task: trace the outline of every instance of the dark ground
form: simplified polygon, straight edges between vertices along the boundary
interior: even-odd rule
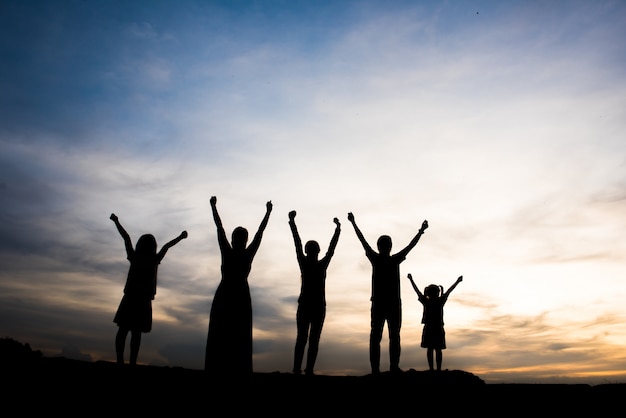
[[[454,370],[438,373],[410,370],[397,374],[382,373],[378,376],[297,376],[290,373],[255,373],[247,377],[210,377],[200,370],[152,366],[120,367],[110,362],[87,362],[57,357],[45,358],[27,346],[19,352],[0,350],[0,363],[3,383],[2,396],[4,410],[27,413],[31,416],[38,413],[90,416],[117,414],[151,413],[181,416],[191,414],[227,416],[245,413],[278,416],[291,416],[319,414],[375,414],[406,413],[418,415],[426,413],[442,416],[465,414],[488,416],[513,416],[530,414],[537,416],[573,414],[577,416],[621,415],[626,397],[626,384],[579,385],[565,384],[486,384],[479,377],[464,371]]]

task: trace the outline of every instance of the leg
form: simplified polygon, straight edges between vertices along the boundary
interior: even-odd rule
[[[401,371],[399,365],[401,350],[400,334],[401,324],[401,308],[399,305],[397,308],[390,311],[387,323],[388,324],[389,340],[390,371],[395,372]]]
[[[370,345],[370,361],[372,374],[378,374],[380,371],[380,341],[381,343],[384,324],[384,318],[372,305],[371,312],[371,318]]]
[[[127,335],[129,331],[126,327],[118,327],[118,329],[115,340],[115,345],[117,361],[117,364],[124,365],[124,352]]]
[[[314,368],[319,348],[319,343],[321,335],[325,314],[326,313],[322,313],[312,320],[309,337],[309,346],[307,356],[307,363],[305,371],[306,375],[310,375],[314,374]]]
[[[293,368],[292,371],[295,374],[299,374],[302,372],[301,367],[304,355],[305,348],[307,341],[307,337],[309,326],[308,319],[303,310],[299,306],[296,317],[297,330],[297,334],[294,352]]]
[[[436,349],[435,351],[436,355],[436,359],[437,371],[441,371],[442,361],[442,350],[440,349]]]
[[[433,355],[433,348],[427,348],[427,359],[429,367],[429,370],[432,371],[434,370]]]
[[[136,330],[131,330],[130,353],[130,365],[134,366],[136,364],[140,347],[141,341],[142,336],[140,331]]]

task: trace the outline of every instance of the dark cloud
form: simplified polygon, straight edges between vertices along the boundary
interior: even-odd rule
[[[79,348],[74,346],[64,346],[61,351],[60,356],[72,359],[80,360],[89,362],[93,361],[91,355],[81,352]]]
[[[197,335],[197,339],[190,336],[185,340],[166,343],[157,349],[158,354],[162,356],[166,359],[168,365],[179,365],[179,367],[183,367],[201,370],[204,368],[204,353],[206,340]]]

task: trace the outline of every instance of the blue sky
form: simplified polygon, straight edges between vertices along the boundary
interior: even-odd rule
[[[401,368],[427,369],[426,352],[419,347],[421,307],[405,275],[411,272],[420,288],[434,282],[448,288],[460,274],[465,279],[453,292],[445,308],[448,348],[444,353],[444,368],[468,370],[489,382],[626,382],[625,234],[626,174],[626,3],[619,1],[357,1],[203,1],[82,1],[0,1],[0,7],[0,179],[0,333],[50,354],[92,360],[114,360],[115,324],[111,321],[120,300],[128,267],[122,241],[108,215],[116,213],[134,241],[143,233],[153,233],[160,245],[187,229],[190,237],[171,249],[160,267],[153,330],[143,338],[139,362],[202,369],[211,299],[219,281],[219,251],[208,199],[215,194],[227,234],[239,224],[255,231],[270,199],[275,206],[250,276],[254,318],[254,370],[262,372],[291,371],[299,274],[286,214],[295,209],[302,240],[317,239],[324,250],[332,236],[334,216],[342,221],[342,232],[327,278],[327,313],[316,370],[321,374],[368,374],[370,266],[346,216],[350,211],[372,245],[380,234],[390,234],[396,251],[408,244],[426,218],[431,226],[402,266],[403,326]],[[388,367],[386,330],[380,366]]]

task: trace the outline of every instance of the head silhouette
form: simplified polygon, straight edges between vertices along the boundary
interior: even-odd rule
[[[155,237],[151,234],[143,234],[138,240],[136,244],[136,248],[135,249],[136,253],[142,256],[147,256],[156,254],[157,245]]]
[[[392,241],[390,236],[386,235],[382,235],[378,238],[377,245],[378,249],[381,254],[385,254],[386,255],[390,254],[392,246]]]
[[[305,253],[309,256],[316,256],[318,255],[320,251],[320,247],[318,243],[313,240],[309,240],[305,245]]]
[[[232,237],[232,247],[239,249],[245,249],[247,243],[248,237],[248,232],[246,228],[239,226],[233,230]]]
[[[433,284],[426,286],[424,293],[425,295],[426,296],[430,298],[438,298],[440,294],[440,286]]]

